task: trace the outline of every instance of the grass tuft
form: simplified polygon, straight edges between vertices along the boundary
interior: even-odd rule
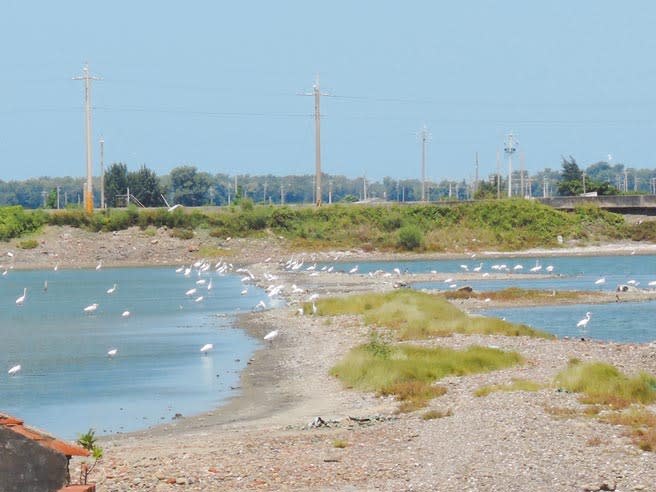
[[[524,360],[516,352],[505,352],[498,349],[476,346],[460,351],[444,348],[429,348],[406,345],[393,345],[376,339],[372,349],[372,341],[351,350],[342,361],[331,369],[331,374],[341,380],[346,386],[366,391],[372,391],[382,395],[393,395],[402,402],[400,411],[412,411],[422,407],[431,399],[444,394],[446,389],[432,384],[448,375],[466,375],[506,368],[520,363]]]
[[[453,412],[450,408],[445,411],[439,410],[431,410],[424,413],[421,418],[424,420],[430,420],[442,418],[452,416]]]
[[[637,376],[630,378],[624,375],[614,366],[604,363],[597,362],[584,364],[575,362],[569,364],[567,368],[556,376],[556,383],[565,389],[573,392],[582,393],[581,402],[586,404],[605,405],[615,408],[624,408],[633,403],[651,404],[656,400],[656,379],[649,375],[642,373]]]
[[[343,449],[347,447],[349,442],[343,439],[334,439],[332,443],[332,444],[334,448]]]
[[[323,299],[316,303],[318,314],[331,316],[347,314],[359,314],[364,316],[365,323],[371,326],[383,327],[395,331],[401,340],[422,339],[438,336],[448,336],[454,333],[473,334],[497,334],[509,336],[526,336],[548,338],[554,338],[549,334],[533,329],[525,325],[514,324],[500,319],[483,317],[470,317],[448,302],[442,296],[421,292],[405,290],[386,293],[373,293]],[[308,305],[303,308],[307,312],[312,308]]]
[[[475,396],[480,397],[487,396],[493,392],[502,391],[517,391],[536,392],[543,388],[543,386],[537,383],[528,380],[520,379],[513,379],[511,383],[500,385],[491,385],[480,387],[474,392]]]

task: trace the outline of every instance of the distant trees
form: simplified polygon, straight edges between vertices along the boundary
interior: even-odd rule
[[[562,196],[567,196],[578,195],[583,192],[582,173],[575,159],[570,155],[569,160],[562,156],[562,166],[561,177],[558,186],[558,193]]]
[[[114,163],[106,170],[104,179],[105,199],[109,208],[118,207],[117,197],[120,195],[125,195],[128,187],[128,176],[127,165],[123,163]]]
[[[612,170],[611,166],[606,163],[598,163],[589,167],[586,172],[580,170],[574,158],[570,156],[569,160],[564,158],[562,164],[561,179],[558,185],[559,194],[565,196],[578,195],[587,192],[595,192],[599,195],[611,195],[618,194],[619,190],[610,182],[610,173]]]
[[[161,196],[161,190],[159,180],[155,172],[142,165],[138,171],[130,172],[127,175],[127,180],[130,193],[136,197],[145,207],[155,207],[164,205]]]
[[[206,205],[208,202],[208,198],[211,182],[209,174],[203,172],[199,172],[195,166],[181,166],[173,169],[170,174],[171,184],[171,191],[173,194],[173,199],[176,204],[181,204],[187,206],[195,206]]]
[[[138,171],[128,172],[126,164],[122,163],[114,163],[107,169],[104,180],[105,190],[105,198],[108,207],[124,206],[126,201],[120,196],[125,196],[129,188],[130,194],[134,196],[146,207],[151,207],[162,206],[161,191],[160,181],[155,172],[142,165]]]

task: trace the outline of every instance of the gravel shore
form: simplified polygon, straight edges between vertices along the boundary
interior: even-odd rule
[[[267,490],[312,491],[540,491],[656,490],[656,455],[633,446],[624,429],[578,414],[565,417],[567,409],[582,409],[577,397],[548,385],[570,359],[610,362],[630,375],[643,370],[656,375],[656,345],[603,343],[577,340],[553,340],[492,336],[453,336],[420,343],[458,348],[474,345],[489,345],[518,352],[528,361],[519,367],[473,376],[447,378],[439,382],[449,390],[427,407],[449,416],[424,421],[422,411],[399,415],[395,400],[344,388],[327,372],[350,348],[367,339],[368,330],[355,315],[330,318],[298,315],[299,304],[315,292],[322,296],[356,291],[393,289],[394,280],[342,274],[312,276],[307,273],[286,274],[277,264],[290,256],[276,239],[247,242],[204,239],[187,242],[159,235],[138,237],[139,231],[117,236],[103,234],[104,250],[93,249],[84,233],[55,227],[37,250],[15,252],[12,266],[19,268],[51,266],[55,262],[71,266],[89,266],[102,259],[106,265],[189,263],[203,245],[226,248],[235,263],[246,264],[263,286],[265,272],[280,276],[276,283],[295,284],[304,291],[288,297],[289,306],[242,315],[236,325],[260,340],[270,330],[279,329],[280,335],[257,351],[241,377],[242,394],[224,406],[199,416],[186,416],[142,432],[105,437],[100,441],[105,453],[91,477],[101,491],[194,491]],[[508,383],[517,377],[545,384],[538,392],[496,392],[484,397],[473,396],[479,386]],[[653,253],[653,248],[632,244],[599,251],[608,254]],[[305,254],[309,261],[331,258],[329,253]],[[71,246],[85,252],[69,260]],[[58,250],[61,240],[70,241]]]

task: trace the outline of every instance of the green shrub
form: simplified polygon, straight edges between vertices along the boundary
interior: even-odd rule
[[[399,248],[410,251],[418,249],[423,245],[423,235],[421,230],[416,225],[407,225],[398,230],[398,239],[397,244]]]
[[[175,228],[170,231],[170,236],[176,238],[184,240],[192,239],[194,237],[194,233],[193,230],[187,229],[177,228]]]
[[[35,249],[38,245],[38,241],[34,239],[30,239],[19,242],[17,245],[19,249]]]

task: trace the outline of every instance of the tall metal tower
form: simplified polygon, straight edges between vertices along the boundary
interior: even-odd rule
[[[504,151],[508,156],[508,163],[509,167],[508,176],[508,197],[512,197],[512,156],[516,151],[516,143],[512,132],[510,132],[507,137],[506,143],[505,144]]]
[[[83,75],[78,77],[74,77],[73,80],[84,80],[85,86],[85,119],[86,141],[86,162],[87,178],[84,197],[85,210],[89,213],[93,213],[93,196],[92,175],[93,171],[92,160],[91,129],[91,80],[102,80],[89,74],[88,64],[86,61],[83,70]]]
[[[427,129],[425,124],[419,134],[419,138],[421,142],[422,147],[421,156],[421,201],[424,202],[426,201],[426,143],[430,138],[430,134]]]

